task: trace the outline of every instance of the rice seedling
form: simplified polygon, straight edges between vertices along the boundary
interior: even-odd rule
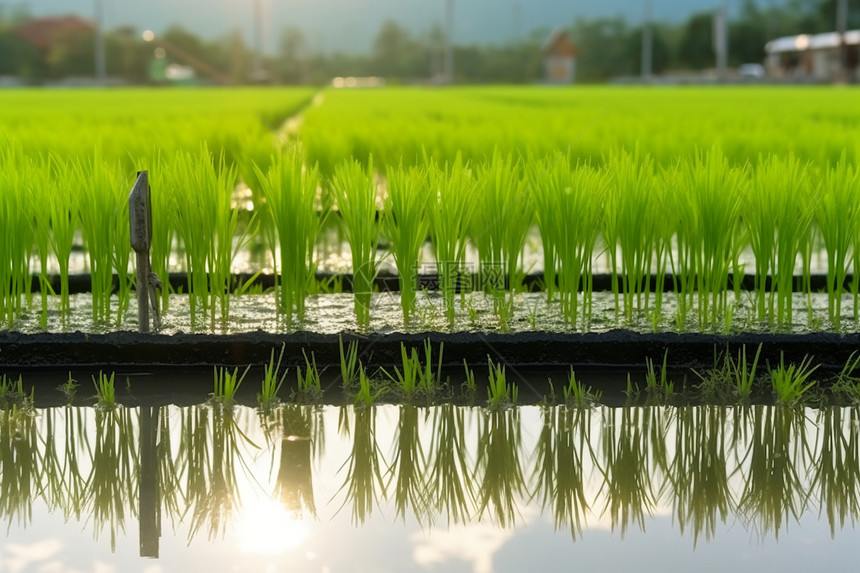
[[[719,318],[727,313],[727,288],[730,273],[737,268],[736,260],[743,244],[739,231],[741,201],[745,192],[746,174],[743,170],[731,168],[719,147],[713,147],[706,153],[698,152],[694,158],[681,163],[674,179],[672,201],[679,216],[676,236],[677,244],[677,266],[673,262],[678,292],[678,300],[683,312],[693,304],[693,296],[697,298],[699,328],[714,326]]]
[[[4,410],[13,409],[26,412],[32,410],[34,394],[35,388],[32,388],[29,396],[23,391],[23,380],[19,374],[17,380],[4,374],[0,378],[0,409]]]
[[[603,221],[603,236],[609,259],[617,317],[619,313],[619,283],[624,316],[628,321],[632,319],[634,309],[648,311],[652,262],[656,265],[658,277],[665,272],[665,257],[656,256],[665,252],[665,245],[660,243],[665,237],[661,224],[664,187],[660,185],[654,173],[654,164],[650,156],[639,151],[638,145],[632,154],[622,150],[615,152],[610,156],[606,169],[612,178],[605,205]]]
[[[658,395],[668,397],[674,394],[674,382],[668,379],[667,363],[668,353],[668,349],[664,352],[664,356],[659,378],[656,373],[653,362],[650,358],[646,358],[646,375],[645,379],[646,385],[646,392],[652,397]]]
[[[278,311],[286,317],[288,326],[292,324],[293,314],[301,321],[304,317],[306,297],[315,272],[314,247],[322,222],[318,213],[317,189],[319,182],[315,170],[307,168],[298,154],[292,153],[286,156],[280,155],[272,158],[268,170],[264,172],[260,167],[255,167],[264,200],[264,218],[274,232],[268,233],[269,247],[275,261],[275,271],[280,273],[276,287]]]
[[[388,186],[382,217],[382,230],[384,235],[391,243],[390,250],[397,268],[401,303],[404,321],[408,323],[415,301],[420,250],[427,238],[430,222],[427,211],[430,197],[426,171],[418,168],[406,168],[402,166],[386,172]]]
[[[756,258],[755,285],[758,301],[758,320],[776,321],[778,325],[790,324],[792,317],[793,275],[797,259],[801,252],[812,218],[814,205],[809,192],[809,184],[803,164],[792,155],[785,159],[771,155],[757,166],[752,179],[752,188],[744,209],[752,249]],[[770,271],[773,284],[770,294],[766,292],[766,279]]]
[[[860,400],[860,377],[854,373],[860,368],[860,355],[857,351],[853,351],[846,361],[846,362],[834,381],[832,389],[833,393],[839,396],[846,398],[851,402],[857,404]]]
[[[557,155],[548,166],[543,162],[533,162],[531,178],[535,181],[534,200],[544,253],[544,276],[548,300],[551,300],[557,276],[562,313],[566,321],[575,325],[579,312],[579,294],[581,289],[583,297],[582,322],[586,328],[591,319],[592,266],[601,225],[606,189],[606,179],[603,174],[586,165],[580,165],[571,171],[569,158]]]
[[[366,406],[371,406],[377,401],[381,394],[380,390],[373,391],[371,378],[366,375],[364,367],[359,360],[358,367],[358,388],[354,400],[355,404],[362,404]]]
[[[378,270],[376,250],[379,237],[377,217],[377,196],[371,159],[366,168],[354,160],[339,164],[335,170],[334,187],[338,210],[342,218],[346,238],[351,250],[353,278],[354,308],[359,328],[368,328],[370,319],[370,306],[373,289],[373,282]]]
[[[822,183],[819,189],[819,198],[815,210],[815,226],[822,239],[827,257],[827,277],[828,313],[830,321],[838,331],[841,327],[842,295],[849,267],[855,267],[854,277],[858,276],[856,259],[858,250],[856,242],[860,232],[860,214],[856,208],[860,198],[860,171],[850,164],[844,152],[837,164],[824,171]],[[858,305],[855,294],[855,314]]]
[[[474,371],[468,367],[466,360],[464,358],[463,363],[465,374],[465,380],[463,386],[466,391],[472,395],[474,395],[477,389],[476,384]]]
[[[322,397],[320,374],[315,360],[315,356],[312,351],[309,359],[303,348],[303,354],[305,361],[305,371],[303,375],[301,367],[297,367],[297,383],[298,395],[318,400]]]
[[[71,372],[69,372],[67,379],[64,383],[58,386],[57,389],[61,391],[65,396],[67,401],[69,403],[73,400],[76,393],[79,385],[77,381],[72,376]]]
[[[113,275],[116,270],[121,283],[118,293],[120,298],[116,319],[121,319],[130,297],[130,288],[128,284],[128,265],[131,249],[129,239],[127,189],[118,165],[103,158],[101,150],[97,147],[92,157],[71,164],[72,176],[77,192],[81,230],[88,254],[90,268],[93,321],[104,323],[111,318],[111,294],[113,290]],[[126,268],[120,269],[114,266],[124,260]]]
[[[341,375],[342,384],[345,388],[350,386],[357,380],[358,368],[359,364],[358,357],[358,340],[353,340],[348,343],[346,351],[344,350],[343,337],[339,335],[339,351]]]
[[[584,407],[589,407],[599,402],[603,392],[593,390],[591,386],[585,386],[576,376],[572,367],[568,377],[568,385],[563,388],[564,401],[567,406]]]
[[[213,158],[205,144],[197,154],[179,153],[174,159],[169,180],[170,188],[165,190],[173,198],[176,215],[177,233],[183,243],[188,275],[188,290],[192,323],[196,322],[199,312],[208,317],[210,329],[215,330],[216,306],[220,307],[221,327],[226,329],[229,312],[230,280],[231,267],[234,251],[234,240],[238,223],[238,210],[230,203],[236,175],[234,166],[226,166],[223,154]]]
[[[418,372],[421,367],[417,349],[413,348],[408,354],[405,344],[401,343],[402,372],[397,366],[393,367],[393,375],[383,368],[381,370],[385,376],[401,390],[408,400],[416,391],[418,381]]]
[[[431,158],[427,168],[430,195],[428,212],[439,286],[444,298],[445,311],[449,325],[454,325],[455,309],[454,303],[460,276],[464,269],[468,234],[475,205],[475,182],[468,167],[458,154],[450,165],[440,166]]]
[[[115,379],[115,373],[111,372],[109,376],[100,370],[98,377],[92,377],[96,393],[97,402],[100,407],[109,409],[116,406]]]
[[[275,349],[272,349],[269,363],[264,366],[264,377],[261,384],[261,390],[257,395],[258,402],[265,410],[278,402],[277,395],[289,371],[285,368],[281,374],[281,366],[283,357],[285,350],[285,343],[282,347],[276,364],[275,359]]]
[[[527,182],[523,180],[521,164],[515,162],[511,156],[496,152],[490,161],[479,167],[477,176],[476,203],[472,219],[472,239],[478,250],[480,259],[482,285],[485,291],[494,295],[494,302],[498,305],[504,302],[504,292],[509,289],[511,302],[520,281],[518,262],[523,249],[527,233],[532,223],[531,195],[526,191]],[[497,312],[505,309],[495,308]]]
[[[803,359],[799,365],[793,364],[785,367],[783,354],[781,351],[779,367],[774,368],[768,367],[774,394],[779,403],[789,405],[798,403],[816,383],[815,379],[810,380],[811,375],[817,370],[820,365],[812,366],[811,362],[812,358],[808,356]]]
[[[505,365],[501,364],[495,365],[488,355],[489,384],[488,389],[488,407],[492,410],[497,410],[506,406],[516,404],[518,395],[518,388],[514,381],[509,385],[506,379]]]
[[[0,312],[7,327],[11,328],[24,307],[25,297],[29,297],[30,289],[30,256],[32,248],[32,232],[26,192],[28,186],[25,169],[22,167],[27,164],[20,149],[6,147],[0,153],[0,262]]]
[[[215,402],[228,407],[232,405],[235,399],[236,392],[250,369],[250,364],[243,372],[241,376],[238,375],[238,367],[231,372],[226,367],[213,367],[214,377],[214,388],[210,398]]]

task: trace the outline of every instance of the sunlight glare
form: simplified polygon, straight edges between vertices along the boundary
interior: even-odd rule
[[[237,522],[236,529],[238,535],[241,552],[262,555],[272,555],[285,553],[298,548],[311,535],[308,526],[300,517],[291,513],[282,505],[272,499],[262,499],[251,501],[245,505]]]

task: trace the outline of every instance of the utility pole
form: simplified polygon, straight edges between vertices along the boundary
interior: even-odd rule
[[[714,18],[714,48],[716,56],[716,64],[718,76],[721,80],[725,80],[727,73],[728,51],[728,31],[727,4],[726,0],[722,0]]]
[[[845,43],[845,35],[847,30],[848,10],[848,5],[847,0],[837,0],[836,27],[839,37],[840,80],[844,82],[848,82],[849,76],[847,52],[847,47]]]
[[[444,74],[446,83],[454,83],[454,46],[453,42],[454,24],[454,0],[446,0],[446,22],[445,47]]]
[[[262,65],[263,51],[263,17],[262,0],[253,0],[253,27],[254,31],[253,46],[253,60],[252,81],[257,82],[262,82],[265,78],[265,72]]]
[[[651,6],[651,0],[645,0],[643,25],[642,30],[641,65],[641,75],[642,79],[647,80],[652,76],[653,70],[653,36]]]
[[[102,86],[106,85],[106,64],[104,35],[104,0],[94,0],[95,24],[95,57],[94,64],[97,83]]]

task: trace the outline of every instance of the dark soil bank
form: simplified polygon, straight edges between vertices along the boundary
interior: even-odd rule
[[[600,333],[570,334],[539,332],[512,334],[452,333],[343,335],[344,343],[358,339],[360,360],[368,366],[399,364],[401,343],[419,348],[426,338],[433,342],[433,361],[438,360],[438,345],[444,341],[443,366],[462,366],[465,359],[471,367],[486,363],[488,355],[494,362],[522,366],[644,367],[646,358],[661,364],[665,351],[672,368],[713,366],[715,352],[737,351],[743,344],[753,349],[762,344],[761,361],[778,362],[782,352],[786,362],[799,362],[808,355],[825,368],[841,368],[853,351],[860,349],[860,334],[842,335],[831,333],[791,334],[744,334],[728,336],[690,333],[664,333],[644,334],[621,329]],[[120,369],[124,368],[264,364],[274,348],[285,346],[284,365],[304,364],[303,352],[313,352],[320,367],[339,364],[339,339],[337,335],[302,332],[282,336],[261,331],[229,335],[185,334],[164,335],[123,332],[104,334],[69,333],[65,334],[0,332],[0,366],[3,370],[94,367]]]

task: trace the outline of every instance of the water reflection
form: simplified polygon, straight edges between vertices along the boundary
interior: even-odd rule
[[[320,407],[290,404],[262,413],[248,408],[212,406],[98,409],[65,407],[27,411],[0,411],[0,515],[12,530],[33,527],[33,506],[39,502],[68,521],[87,524],[98,539],[108,535],[111,551],[136,521],[142,556],[157,557],[162,534],[218,539],[238,529],[245,550],[260,553],[296,547],[313,534],[313,523],[344,518],[356,526],[387,518],[419,524],[422,529],[473,527],[516,528],[526,515],[546,514],[557,530],[567,530],[575,542],[590,528],[607,528],[623,534],[643,530],[652,516],[669,515],[681,535],[691,536],[692,545],[713,539],[722,528],[738,524],[757,537],[777,538],[806,514],[826,516],[832,536],[860,518],[860,410],[853,408],[796,409],[763,405],[599,408],[529,407],[496,411],[445,404],[437,406]]]

